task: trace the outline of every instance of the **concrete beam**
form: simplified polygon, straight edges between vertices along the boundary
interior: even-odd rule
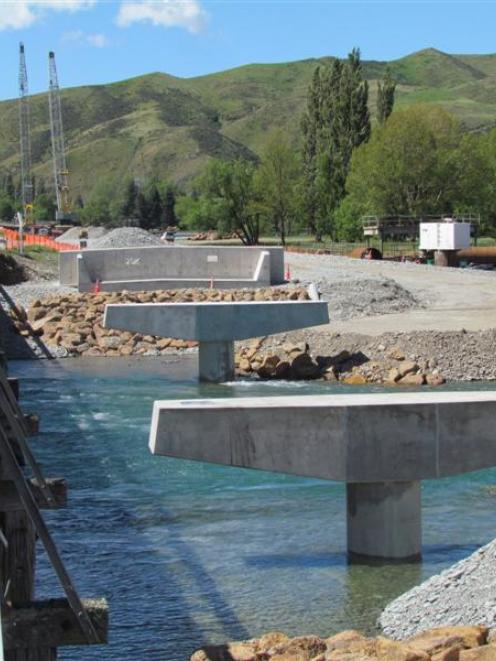
[[[112,304],[106,306],[103,325],[108,328],[140,332],[144,334],[199,341],[199,375],[201,381],[218,382],[231,381],[234,377],[234,341],[267,335],[312,326],[326,324],[329,320],[327,303],[318,301],[273,301],[265,302],[162,303],[154,304]]]
[[[153,335],[205,342],[233,341],[268,335],[313,326],[327,324],[329,320],[327,303],[312,301],[269,301],[267,302],[209,302],[187,303],[125,304],[111,304],[106,306],[103,325],[107,327]]]
[[[150,436],[150,450],[155,454],[347,482],[384,482],[411,481],[444,477],[496,466],[496,392],[430,392],[248,398],[175,401],[155,401]]]

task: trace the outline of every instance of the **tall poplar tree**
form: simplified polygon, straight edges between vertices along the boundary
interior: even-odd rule
[[[362,69],[359,50],[354,48],[345,62],[335,59],[330,67],[316,70],[309,88],[307,107],[302,123],[304,137],[303,160],[305,183],[305,208],[307,212],[309,229],[315,234],[317,240],[321,240],[323,233],[332,231],[332,220],[334,212],[345,194],[345,184],[353,150],[358,146],[369,139],[371,130],[368,106],[368,83],[362,78]]]
[[[177,225],[177,219],[175,211],[176,197],[173,188],[169,186],[167,189],[163,206],[163,223],[165,227]]]
[[[384,124],[392,112],[394,106],[396,83],[393,79],[389,68],[387,68],[382,83],[378,81],[377,92],[377,103],[376,107],[377,111],[377,118],[380,125],[384,125]]]
[[[153,186],[149,193],[148,198],[148,225],[147,229],[152,228],[156,228],[160,227],[162,218],[163,210],[163,205],[161,197],[156,185]]]
[[[307,93],[307,108],[302,118],[301,125],[304,139],[302,156],[304,185],[303,200],[303,205],[308,221],[308,227],[312,234],[317,234],[317,222],[318,200],[317,179],[318,173],[317,156],[322,118],[321,107],[321,90],[320,67],[316,67]]]

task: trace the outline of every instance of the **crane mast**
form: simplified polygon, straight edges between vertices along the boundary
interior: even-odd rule
[[[19,65],[19,119],[20,141],[21,165],[21,190],[24,222],[30,225],[33,221],[33,200],[34,194],[31,167],[30,129],[29,124],[29,97],[27,72],[24,47],[23,43],[20,43],[19,52],[20,56]]]
[[[49,52],[49,105],[53,160],[54,178],[57,200],[57,204],[56,221],[68,221],[72,220],[72,209],[69,185],[69,173],[67,168],[65,152],[62,118],[61,101],[54,52]]]

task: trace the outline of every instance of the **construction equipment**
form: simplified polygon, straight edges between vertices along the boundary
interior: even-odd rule
[[[66,162],[60,93],[54,52],[49,52],[49,105],[54,174],[54,178],[57,201],[56,222],[68,222],[72,221],[72,208],[69,184],[69,174]]]
[[[21,164],[21,187],[23,211],[23,219],[25,224],[30,225],[33,221],[33,200],[34,196],[32,175],[31,170],[31,155],[30,138],[29,115],[29,100],[27,70],[26,66],[24,46],[21,41],[19,49],[20,58],[19,63],[19,121]]]

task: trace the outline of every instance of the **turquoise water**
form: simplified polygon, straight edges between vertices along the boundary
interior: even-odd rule
[[[423,561],[422,565],[348,566],[345,553],[345,498],[342,484],[150,456],[146,445],[153,399],[327,393],[345,389],[335,384],[286,384],[240,383],[218,386],[199,386],[196,380],[196,359],[191,355],[166,365],[158,360],[107,359],[24,362],[11,363],[10,373],[21,376],[22,406],[41,415],[41,434],[32,440],[32,448],[49,476],[65,476],[69,484],[69,507],[44,515],[82,597],[106,596],[110,605],[110,643],[107,647],[60,649],[60,659],[124,659],[181,661],[203,643],[255,637],[268,630],[327,635],[343,628],[355,627],[371,633],[382,607],[403,591],[464,556],[495,537],[496,507],[488,486],[496,483],[496,469],[423,484]],[[38,565],[38,596],[56,596],[62,593],[43,553]]]

